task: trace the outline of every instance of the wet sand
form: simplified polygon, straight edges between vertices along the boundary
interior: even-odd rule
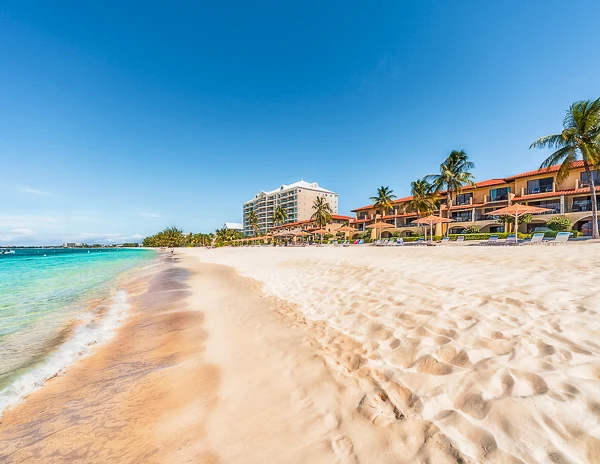
[[[395,249],[354,248],[182,250],[153,277],[132,282],[127,289],[133,297],[132,314],[115,338],[0,418],[0,462],[231,463],[437,463],[600,462],[600,358],[597,274],[586,258],[600,257],[600,245],[570,247],[493,249],[463,247]]]

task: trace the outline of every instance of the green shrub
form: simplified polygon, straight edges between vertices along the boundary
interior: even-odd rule
[[[467,234],[476,234],[480,232],[480,227],[475,225],[473,225],[466,228],[465,227],[464,233]]]
[[[572,221],[568,217],[564,216],[557,216],[552,218],[547,221],[546,226],[553,231],[570,231],[573,225]]]

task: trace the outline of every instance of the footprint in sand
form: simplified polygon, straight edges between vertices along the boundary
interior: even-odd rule
[[[353,450],[353,445],[350,439],[343,435],[339,435],[333,439],[331,445],[334,452],[340,463],[345,464],[357,464],[357,459]]]

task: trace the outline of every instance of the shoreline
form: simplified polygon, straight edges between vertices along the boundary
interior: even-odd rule
[[[142,264],[126,270],[115,276],[104,294],[98,294],[94,289],[85,301],[84,306],[61,326],[56,326],[54,335],[36,340],[27,340],[27,350],[18,358],[13,360],[15,367],[2,366],[9,369],[6,373],[0,389],[0,421],[4,412],[24,402],[29,395],[44,387],[47,381],[62,375],[70,368],[86,357],[92,355],[96,347],[110,340],[118,328],[126,319],[131,305],[129,300],[131,296],[125,289],[137,281],[143,280],[153,267],[160,265],[158,254],[152,262]],[[3,351],[16,353],[22,343],[22,334],[15,333],[3,340]],[[39,321],[39,328],[34,328],[33,332],[47,330],[43,328],[43,321]]]

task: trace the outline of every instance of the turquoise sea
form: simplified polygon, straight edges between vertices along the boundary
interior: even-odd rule
[[[64,249],[14,249],[15,254],[0,254],[0,416],[4,409],[18,401],[42,385],[45,380],[60,373],[88,351],[90,346],[101,342],[113,335],[120,322],[126,317],[129,306],[126,291],[116,288],[116,278],[125,271],[140,267],[151,265],[156,255],[154,251],[118,248]],[[90,307],[90,302],[103,301],[103,309]]]

